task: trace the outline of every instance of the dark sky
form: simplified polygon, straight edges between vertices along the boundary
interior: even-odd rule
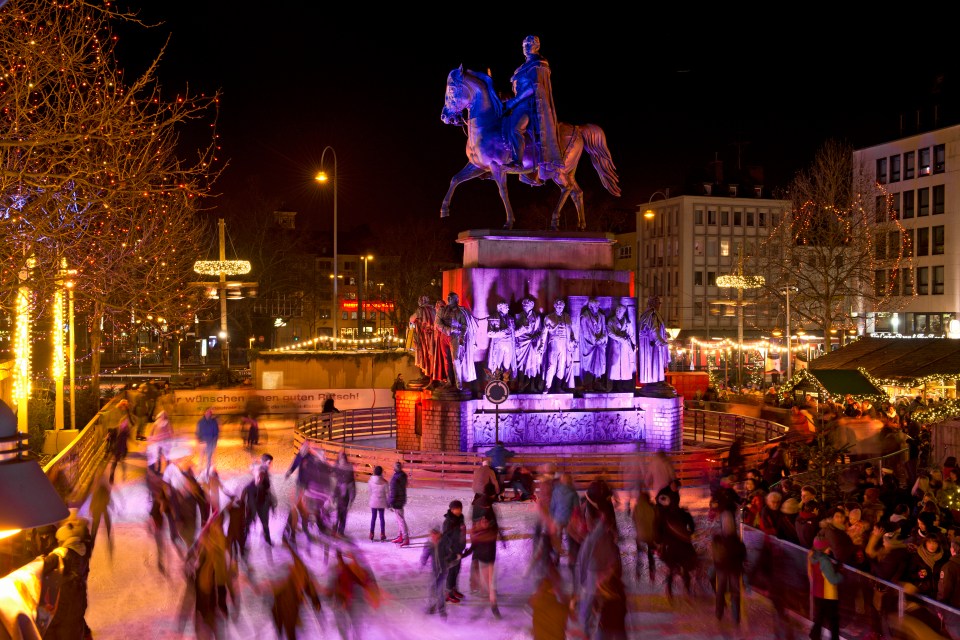
[[[956,82],[957,56],[939,57],[936,34],[924,32],[923,41],[899,47],[873,31],[860,40],[849,34],[870,29],[865,25],[819,26],[820,16],[791,18],[785,24],[708,16],[691,25],[698,10],[690,5],[671,18],[653,21],[587,5],[566,14],[559,4],[535,10],[532,5],[490,3],[496,15],[473,2],[457,15],[429,8],[387,14],[370,3],[348,4],[274,2],[254,4],[194,0],[190,2],[149,2],[141,16],[166,23],[150,30],[123,31],[120,60],[132,70],[171,36],[159,73],[165,90],[223,91],[220,119],[222,155],[230,164],[214,190],[230,195],[252,183],[307,216],[330,216],[330,205],[313,181],[323,147],[330,144],[338,155],[340,228],[398,217],[436,218],[450,179],[466,162],[463,131],[440,122],[446,76],[457,65],[491,71],[498,90],[508,91],[510,75],[523,59],[521,43],[527,33],[540,35],[543,55],[550,62],[556,108],[561,122],[598,124],[605,130],[624,194],[619,200],[605,194],[587,157],[582,159],[577,172],[589,208],[614,205],[633,210],[657,190],[681,183],[690,170],[718,157],[729,167],[741,164],[763,166],[768,186],[783,186],[828,137],[846,139],[860,146],[897,138],[900,114],[914,122],[916,108],[930,104],[940,75],[940,102]],[[503,208],[491,181],[462,184],[453,200],[451,223],[459,229],[501,226]],[[552,207],[559,193],[554,185],[533,189],[509,179],[521,228],[527,200]],[[556,16],[548,21],[523,17],[524,12]],[[909,26],[900,22],[895,32],[913,38]]]

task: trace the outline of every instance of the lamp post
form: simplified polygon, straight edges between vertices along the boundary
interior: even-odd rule
[[[322,183],[328,181],[329,177],[323,169],[325,157],[329,149],[333,158],[333,281],[333,349],[337,349],[339,307],[338,292],[338,265],[337,222],[338,218],[337,203],[338,167],[336,153],[332,146],[328,145],[323,149],[320,162],[321,168],[315,179]]]
[[[718,287],[735,288],[737,292],[737,321],[738,335],[737,352],[738,356],[737,371],[737,385],[742,387],[742,354],[743,332],[743,290],[763,287],[766,279],[762,276],[744,276],[742,244],[739,253],[737,271],[732,274],[719,276],[716,281]]]
[[[219,338],[221,342],[221,384],[229,384],[230,380],[229,371],[229,350],[230,342],[227,324],[227,275],[237,275],[249,273],[252,269],[249,261],[235,260],[227,261],[225,257],[225,219],[220,218],[218,224],[219,246],[219,261],[195,261],[194,266],[194,272],[204,275],[218,275],[217,287],[220,304],[220,327]]]

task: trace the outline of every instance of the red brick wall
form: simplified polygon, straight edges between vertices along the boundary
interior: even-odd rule
[[[397,448],[401,450],[428,451],[460,451],[461,442],[461,426],[464,422],[464,413],[469,403],[457,401],[434,399],[430,391],[397,391],[396,400],[397,430]],[[416,434],[416,415],[418,402],[420,404],[422,420],[420,436]]]

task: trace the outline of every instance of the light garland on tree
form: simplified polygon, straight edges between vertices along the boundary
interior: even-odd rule
[[[398,344],[404,343],[406,339],[392,335],[382,336],[383,337],[358,339],[352,338],[334,338],[331,336],[320,336],[305,341],[279,347],[268,351],[291,351],[306,350],[318,344],[322,343],[332,345],[340,345],[355,346],[381,344],[387,343]]]
[[[808,382],[814,386],[818,393],[828,400],[832,400],[832,395],[816,377],[807,369],[800,369],[794,373],[792,378],[781,386],[778,395],[781,401],[787,399],[792,395],[794,387],[803,382]],[[885,393],[878,394],[843,394],[850,395],[857,402],[865,400],[881,402],[889,400],[889,396]],[[861,367],[859,371],[865,375],[872,384],[872,382]],[[873,384],[876,386],[880,389],[880,385]]]

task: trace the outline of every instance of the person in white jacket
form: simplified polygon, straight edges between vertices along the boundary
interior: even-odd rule
[[[388,486],[387,482],[383,477],[383,468],[378,465],[374,467],[373,474],[368,481],[369,497],[369,504],[371,511],[370,540],[374,540],[374,533],[376,521],[379,516],[380,523],[380,538],[381,542],[386,542],[384,515],[385,509],[387,505],[387,490]]]

